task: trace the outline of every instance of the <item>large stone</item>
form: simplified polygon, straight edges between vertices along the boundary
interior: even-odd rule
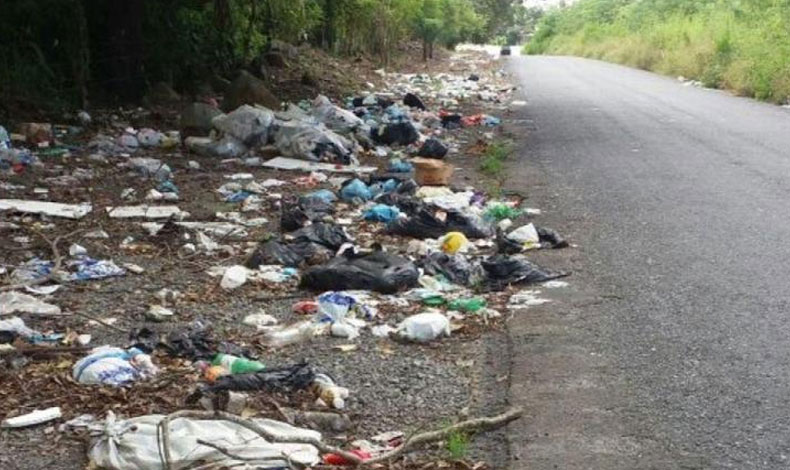
[[[270,48],[271,51],[280,53],[286,57],[292,59],[298,57],[299,51],[297,47],[293,45],[286,42],[279,40],[275,39],[271,41]]]
[[[262,105],[273,110],[280,110],[280,101],[269,91],[264,82],[255,77],[247,71],[242,71],[236,79],[231,84],[225,96],[222,108],[226,111],[232,111],[242,105],[247,104],[251,105],[258,104]]]
[[[163,82],[158,82],[151,87],[144,97],[144,101],[146,105],[169,105],[180,102],[181,98],[180,95],[167,84]]]
[[[205,103],[195,102],[186,107],[181,113],[180,120],[180,125],[182,136],[203,136],[208,135],[212,128],[212,120],[219,115],[223,113],[215,107]]]

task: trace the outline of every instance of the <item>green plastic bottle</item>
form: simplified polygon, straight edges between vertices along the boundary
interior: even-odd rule
[[[265,368],[264,364],[258,361],[251,360],[231,355],[219,353],[213,358],[212,365],[217,366],[221,366],[232,374],[238,374],[256,372],[263,370]]]
[[[474,313],[486,307],[487,303],[485,299],[478,297],[466,299],[458,299],[454,300],[449,303],[449,309],[454,310],[470,313]]]

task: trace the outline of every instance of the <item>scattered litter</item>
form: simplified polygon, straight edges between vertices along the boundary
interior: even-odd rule
[[[0,199],[0,211],[13,211],[28,214],[37,214],[72,219],[80,219],[92,211],[92,205],[88,203],[80,204],[65,204],[52,202],[34,201],[30,201],[14,199]]]
[[[0,424],[0,428],[19,428],[32,426],[41,424],[60,418],[62,415],[60,407],[52,407],[42,410],[36,410],[30,413],[23,415],[5,419]]]
[[[153,206],[141,205],[139,206],[130,206],[108,207],[106,210],[111,218],[135,218],[158,219],[167,219],[173,217],[180,220],[189,216],[189,213],[181,210],[178,206],[162,205],[164,206]]]
[[[40,315],[62,315],[60,307],[44,302],[33,296],[13,291],[7,292],[0,292],[0,315],[7,315],[19,312]]]
[[[276,157],[263,163],[264,167],[283,170],[296,170],[308,172],[321,171],[336,173],[372,173],[377,170],[375,167],[363,166],[338,165],[318,162],[312,162],[290,158],[282,157]]]
[[[72,368],[72,375],[74,380],[83,384],[98,384],[118,386],[158,374],[158,368],[153,365],[150,356],[135,348],[126,350],[109,346],[102,346],[93,349],[89,355],[79,360]]]

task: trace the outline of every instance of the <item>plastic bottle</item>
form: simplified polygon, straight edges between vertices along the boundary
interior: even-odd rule
[[[264,369],[265,365],[261,362],[247,359],[227,354],[218,353],[212,361],[212,366],[221,366],[232,374],[240,374],[244,373],[257,372]]]

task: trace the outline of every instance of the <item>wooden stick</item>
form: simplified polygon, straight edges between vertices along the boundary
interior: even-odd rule
[[[169,424],[171,420],[182,418],[222,420],[233,422],[259,435],[270,442],[282,442],[306,444],[314,446],[322,453],[331,453],[336,454],[347,460],[352,466],[367,466],[393,460],[405,452],[420,446],[445,439],[453,433],[486,432],[500,428],[523,416],[523,408],[513,408],[502,414],[496,416],[479,418],[463,421],[439,430],[420,433],[409,438],[399,447],[374,458],[363,460],[357,455],[324,443],[318,439],[310,437],[294,437],[284,440],[272,434],[254,422],[226,412],[218,411],[211,412],[190,410],[179,411],[166,416],[159,422],[158,427],[161,432],[161,439],[160,444],[162,448],[160,455],[163,460],[163,466],[165,470],[172,470],[172,458],[170,450]],[[221,452],[219,448],[209,445]]]

